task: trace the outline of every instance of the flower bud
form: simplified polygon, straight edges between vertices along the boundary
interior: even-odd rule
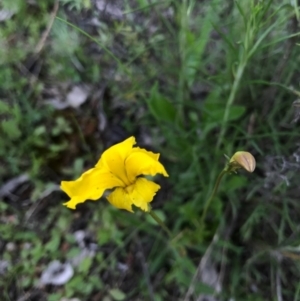
[[[255,170],[256,165],[256,161],[252,154],[248,152],[243,151],[239,151],[235,153],[231,158],[228,165],[228,171],[235,171],[238,169],[242,168],[251,173]]]

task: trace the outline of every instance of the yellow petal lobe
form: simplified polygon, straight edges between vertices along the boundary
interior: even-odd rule
[[[169,177],[163,165],[158,161],[159,155],[145,150],[144,149],[134,148],[134,149],[127,158],[125,162],[125,167],[129,181],[133,183],[135,178],[140,175],[149,175],[153,176],[157,174],[162,174],[167,177]]]
[[[126,159],[131,152],[134,144],[136,144],[135,138],[132,136],[124,141],[115,145],[114,145],[105,151],[96,165],[95,167],[106,168],[122,181],[126,185],[130,185],[125,168],[124,163]]]
[[[128,211],[133,212],[132,207],[132,203],[128,193],[127,192],[124,188],[116,188],[107,198],[108,201],[115,207],[119,209],[124,209]]]
[[[157,184],[144,178],[138,178],[134,184],[129,186],[125,188],[116,188],[107,198],[110,203],[117,208],[121,209],[125,209],[133,213],[132,204],[144,211],[149,211],[149,204],[153,199],[156,193],[160,189],[160,185]]]
[[[132,201],[132,205],[133,204],[137,207],[138,207],[144,211],[149,211],[149,207],[148,203],[152,202],[153,199],[156,193],[160,188],[160,185],[157,184],[144,178],[138,178],[133,186],[135,186],[134,187],[130,193],[130,197]]]
[[[96,200],[100,198],[103,194],[105,190],[120,186],[124,186],[124,183],[121,181],[111,173],[105,170],[97,168],[94,168],[87,171],[80,176],[77,180],[73,181],[61,181],[61,189],[72,199],[69,201],[63,204],[69,208],[75,209],[77,204],[82,203],[89,199],[90,200]]]
[[[158,160],[160,156],[160,154],[158,153],[154,153],[150,151],[148,151],[144,149],[138,147],[134,147],[131,152],[132,153],[138,152],[141,153],[141,152],[146,154],[151,157],[155,160],[158,161]]]

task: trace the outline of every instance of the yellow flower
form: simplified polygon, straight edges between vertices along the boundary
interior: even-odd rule
[[[103,153],[95,167],[85,172],[75,181],[61,181],[61,188],[71,199],[63,205],[75,210],[77,204],[85,202],[87,200],[98,200],[106,190],[115,188],[108,196],[107,200],[114,206],[120,209],[125,209],[133,213],[132,204],[140,208],[145,211],[149,211],[151,206],[147,205],[152,201],[156,193],[160,189],[159,185],[145,178],[139,176],[144,175],[154,176],[159,173],[167,177],[169,176],[162,164],[158,160],[160,155],[145,150],[138,147],[132,147],[136,144],[135,137],[130,137],[124,141],[111,147]]]

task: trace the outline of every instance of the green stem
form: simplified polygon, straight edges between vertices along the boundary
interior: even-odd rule
[[[209,207],[212,201],[216,194],[220,183],[223,176],[227,173],[227,169],[225,168],[219,175],[217,179],[211,195],[210,196],[207,200],[204,207],[201,217],[200,222],[200,229],[203,230],[204,223],[207,213]]]
[[[178,9],[180,16],[179,24],[180,28],[179,35],[179,49],[180,69],[178,81],[178,91],[177,95],[178,97],[177,122],[183,125],[185,124],[184,111],[184,103],[186,99],[186,90],[187,56],[186,52],[187,46],[187,40],[186,35],[188,31],[188,5],[187,0],[183,0]]]
[[[60,21],[64,23],[73,28],[93,41],[94,42],[106,52],[109,56],[115,60],[120,68],[129,76],[131,76],[130,72],[124,66],[120,60],[116,57],[112,51],[111,51],[101,43],[95,38],[89,34],[85,31],[73,24],[64,19],[57,16],[55,18]]]
[[[161,219],[151,210],[149,213],[153,219],[157,222],[168,235],[172,240],[173,236],[170,230],[169,229]]]
[[[157,222],[168,235],[170,239],[170,248],[172,251],[177,262],[180,258],[184,257],[185,252],[184,247],[180,247],[180,250],[177,249],[178,245],[177,248],[172,242],[174,237],[169,229],[161,219],[152,211],[149,212],[149,213],[153,219]]]
[[[219,149],[225,134],[227,126],[226,123],[227,123],[231,107],[234,101],[237,92],[239,87],[240,82],[242,78],[246,64],[246,62],[244,62],[239,64],[235,77],[230,94],[227,101],[225,110],[222,122],[221,130],[218,139],[217,143],[216,148]]]

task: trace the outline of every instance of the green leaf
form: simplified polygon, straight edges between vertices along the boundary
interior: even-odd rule
[[[61,300],[62,298],[62,293],[54,293],[47,296],[47,297],[49,301],[54,301]]]
[[[176,118],[176,110],[169,100],[163,96],[159,93],[157,83],[151,88],[150,98],[146,100],[147,103],[150,111],[155,118],[159,120],[165,121],[170,123],[174,123]]]
[[[194,82],[197,78],[197,71],[203,64],[203,54],[207,46],[207,45],[211,38],[211,32],[213,28],[211,21],[213,17],[213,5],[209,5],[205,11],[204,18],[200,21],[201,26],[201,30],[199,31],[199,35],[197,35],[191,31],[187,30],[186,35],[186,48],[185,73],[184,75],[190,88]]]
[[[195,288],[195,292],[196,290],[197,294],[200,294],[213,295],[215,292],[213,288],[205,283],[201,282],[197,282],[197,286]]]
[[[56,153],[64,150],[67,149],[68,145],[69,144],[65,141],[60,144],[54,144],[50,145],[49,150],[50,148],[51,152]]]
[[[245,113],[246,109],[244,106],[238,105],[233,105],[230,110],[229,117],[228,116],[228,121],[230,121],[238,119]]]
[[[212,122],[217,121],[221,121],[223,117],[224,111],[224,106],[220,103],[213,102],[209,103],[206,102],[204,108],[204,118],[209,121]]]
[[[114,300],[121,301],[125,299],[126,297],[126,296],[121,290],[117,289],[111,289],[109,292],[109,293]]]
[[[33,133],[33,135],[40,136],[46,134],[47,131],[45,126],[43,125],[36,127]]]
[[[85,273],[89,272],[91,266],[93,262],[93,259],[91,257],[87,257],[85,258],[84,258],[82,262],[80,264],[78,268],[78,271],[87,274]]]
[[[0,101],[0,113],[6,113],[10,111],[10,107],[3,101]]]
[[[45,246],[45,250],[46,250],[52,253],[58,250],[59,248],[61,238],[59,233],[57,231],[53,230],[51,234],[51,239]]]
[[[218,121],[222,122],[220,121],[223,119],[224,111],[225,109],[223,104],[219,102],[212,102],[208,103],[205,103],[204,109],[205,111],[204,115],[205,115],[207,121],[213,122]],[[233,105],[230,109],[229,115],[228,117],[228,121],[232,121],[237,119],[241,117],[245,112],[246,110],[245,106],[237,105]]]
[[[225,191],[229,192],[230,191],[234,191],[241,188],[246,186],[247,184],[247,178],[241,175],[231,175],[230,179],[229,177],[226,184]]]
[[[209,126],[210,123],[219,122],[223,119],[224,109],[225,104],[221,102],[220,103],[221,95],[221,90],[219,89],[214,89],[206,98],[203,106],[202,115],[205,126]]]
[[[1,122],[1,128],[6,135],[8,135],[9,138],[13,140],[17,139],[21,136],[21,132],[19,128],[18,123],[13,119],[8,119],[10,120],[5,120]]]

